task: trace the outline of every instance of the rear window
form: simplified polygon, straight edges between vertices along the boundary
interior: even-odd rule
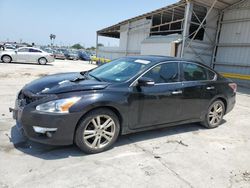
[[[34,52],[41,53],[41,51],[39,50],[30,48],[29,51],[30,52]]]
[[[207,80],[213,80],[215,78],[216,74],[210,70],[202,66],[196,64],[190,63],[183,63],[183,79],[186,81],[190,81]]]
[[[203,80],[207,80],[207,76],[206,69],[198,65],[190,63],[183,63],[183,76],[185,81],[194,81]]]

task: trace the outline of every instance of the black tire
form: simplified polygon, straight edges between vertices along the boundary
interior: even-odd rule
[[[117,140],[120,130],[120,123],[118,118],[114,112],[113,111],[106,108],[101,108],[92,111],[86,114],[82,119],[77,127],[74,140],[75,140],[75,144],[84,152],[90,154],[99,153],[107,150],[112,147],[116,140]],[[105,136],[101,135],[106,133],[98,133],[98,131],[104,131],[108,130],[108,128],[104,130],[105,129],[99,129],[97,130],[92,122],[93,119],[98,118],[99,117],[100,117],[100,121],[104,126],[104,122],[108,119],[104,119],[108,117],[111,118],[111,122],[107,124],[112,124],[112,126],[110,126],[110,131],[111,133],[113,129],[113,136],[110,138],[108,134],[109,141],[104,137],[108,136],[106,134]],[[90,136],[90,134],[86,135],[86,131],[93,131],[96,133],[91,133],[91,135],[95,135],[90,138],[86,139],[85,138],[89,136]],[[98,149],[98,144],[96,145],[96,143],[100,140],[99,144],[99,148]],[[94,144],[96,148],[91,147],[90,145]],[[103,141],[103,145],[101,147],[101,145],[102,140]],[[95,140],[99,138],[99,140],[95,142]],[[93,143],[92,144],[89,142],[93,141]],[[105,139],[107,143],[105,144]]]
[[[222,122],[224,114],[225,114],[225,105],[222,100],[217,99],[211,103],[209,107],[206,115],[204,121],[201,122],[201,124],[205,127],[210,129],[218,127]],[[215,106],[218,105],[218,107],[221,107],[221,110],[217,112],[218,108],[217,110],[215,110]],[[217,120],[216,122],[215,120],[216,118]],[[217,113],[217,117],[216,115]],[[213,119],[214,118],[214,121]]]
[[[1,58],[2,62],[6,63],[10,63],[12,60],[11,56],[7,55],[3,55]]]
[[[41,65],[46,65],[48,61],[47,60],[46,58],[42,57],[38,59],[38,63]]]

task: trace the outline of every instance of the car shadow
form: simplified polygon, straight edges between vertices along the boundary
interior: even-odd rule
[[[12,142],[14,147],[18,150],[26,154],[46,160],[54,160],[71,157],[84,156],[86,155],[78,149],[75,145],[65,146],[52,146],[38,143],[31,141],[26,138],[17,130],[16,126],[11,127],[11,135],[10,142]],[[149,131],[145,131],[131,134],[127,135],[120,136],[114,146],[115,147],[123,146],[124,145],[152,139],[170,136],[188,132],[198,132],[206,129],[202,127],[199,123],[194,123],[190,124],[186,124],[177,126],[163,128]],[[221,122],[224,124],[226,121]]]
[[[1,61],[0,62],[0,63],[5,64],[9,64],[7,65],[15,64],[13,65],[18,64],[29,65],[33,65],[46,66],[55,66],[53,64],[49,63],[48,63],[45,65],[41,65],[37,63],[32,63],[18,62],[5,63]]]

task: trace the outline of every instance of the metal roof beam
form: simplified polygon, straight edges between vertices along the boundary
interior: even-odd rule
[[[223,12],[226,11],[226,10],[231,8],[232,7],[242,3],[246,1],[247,0],[239,0],[239,1],[230,5],[223,9],[222,10]]]
[[[161,8],[156,10],[139,16],[129,19],[126,20],[112,26],[105,28],[101,30],[97,31],[98,33],[105,32],[105,30],[110,28],[117,27],[121,27],[119,26],[129,23],[127,22],[131,22],[146,18],[153,15],[163,11],[165,11],[173,9],[184,6],[185,8],[186,2],[185,0],[182,0],[174,4]]]
[[[186,39],[188,37],[190,25],[191,20],[192,16],[193,7],[193,3],[192,3],[189,1],[187,1],[187,5],[186,5],[184,21],[183,27],[182,40],[182,44],[180,57],[183,57],[184,56],[184,52]]]

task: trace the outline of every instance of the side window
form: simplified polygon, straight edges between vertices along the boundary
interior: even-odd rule
[[[29,52],[29,49],[27,48],[22,48],[17,51],[19,52]]]
[[[41,53],[41,51],[39,50],[34,49],[30,48],[29,51],[30,52],[34,52]]]
[[[207,75],[206,69],[201,66],[195,64],[187,63],[183,63],[183,77],[185,81],[193,81],[204,80],[208,80]]]
[[[143,76],[149,78],[154,79],[155,83],[162,83],[177,82],[178,80],[178,63],[176,62],[172,62],[174,63],[167,63],[159,65],[153,68]]]

